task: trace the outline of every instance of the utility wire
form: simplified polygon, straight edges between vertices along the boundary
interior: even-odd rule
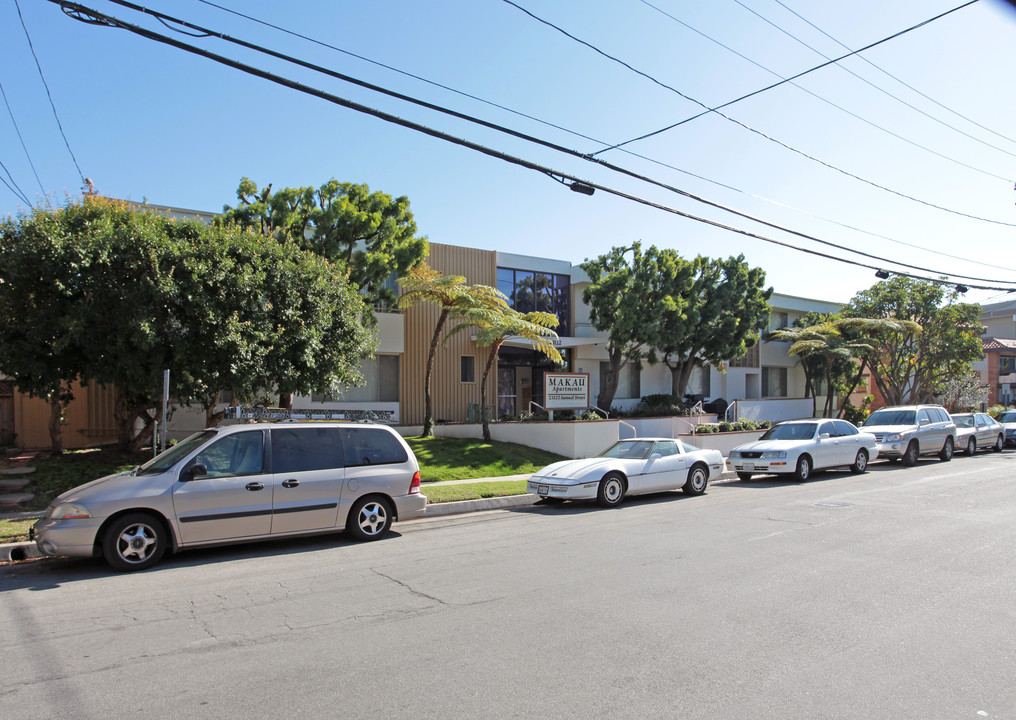
[[[648,0],[639,1],[677,23],[776,77],[788,82],[796,88],[866,124],[913,146],[979,173],[1001,180],[1009,179],[963,162],[945,154],[932,149],[882,126],[830,100],[795,82],[789,80],[770,68],[748,57],[654,5]],[[837,67],[886,96],[939,124],[985,146],[1015,158],[1015,153],[983,140],[936,117],[888,91],[842,64],[837,62]],[[833,59],[751,8],[739,0],[732,0],[760,19],[818,55],[829,61]],[[863,59],[876,67],[862,55],[858,55]],[[842,46],[849,51],[850,47]]]
[[[950,113],[993,135],[1016,144],[1016,139],[1000,133],[978,122],[935,99],[886,70],[866,57],[862,55],[858,56],[861,60],[885,75],[929,101]],[[850,50],[848,46],[779,0],[772,0],[816,30],[845,49]]]
[[[21,200],[28,205],[32,204],[19,186],[4,163],[0,160],[0,166],[7,175],[10,181],[7,180],[0,176],[0,181],[13,193]]]
[[[204,36],[212,36],[295,64],[390,96],[487,127],[510,135],[598,165],[638,180],[652,184],[695,201],[751,221],[815,242],[869,258],[885,261],[885,258],[849,248],[779,225],[701,197],[649,177],[612,164],[600,159],[589,158],[575,150],[461,113],[362,81],[287,55],[218,32],[132,3],[127,0],[110,0],[116,4],[153,16],[163,24],[169,22],[197,32]],[[889,261],[894,264],[925,272],[938,273],[940,271],[897,261]],[[153,39],[165,37],[146,30],[144,36]],[[953,276],[973,280],[982,280],[977,277],[948,273]],[[126,28],[126,23],[113,19],[117,23]],[[61,3],[65,8],[72,3]],[[188,31],[187,36],[195,36]],[[1003,280],[991,282],[1009,282]]]
[[[33,57],[48,98],[59,129],[67,149],[83,183],[84,181],[84,176],[71,148],[59,117],[47,82],[44,76],[42,68],[35,51],[19,5],[18,0],[14,0],[15,5],[19,19],[23,28]]]
[[[842,263],[875,270],[883,269],[883,265],[871,265],[802,247],[695,215],[607,186],[584,180],[522,158],[511,155],[350,100],[342,98],[333,94],[217,54],[125,22],[76,3],[59,0],[48,0],[60,6],[67,15],[83,22],[125,29],[140,36],[198,55],[243,72],[327,101],[421,133],[543,174],[560,182],[564,181],[600,190],[609,194],[715,227],[773,244]],[[948,278],[951,274],[945,273],[944,277],[930,278],[902,271],[892,270],[895,274],[944,285],[953,284]],[[969,288],[1004,291],[1015,290],[1016,288],[969,284]],[[987,282],[1009,282],[1005,281],[982,281]],[[891,260],[892,264],[903,265]]]
[[[45,190],[37,172],[28,150],[23,138],[2,84],[0,82],[0,96],[1,94],[17,134],[34,175],[39,185],[41,193],[45,196]]]
[[[867,179],[820,159],[754,128],[719,111],[725,104],[714,109],[653,77],[633,67],[627,63],[572,35],[563,29],[535,15],[511,0],[501,0],[517,8],[534,19],[554,29],[575,41],[588,47],[596,52],[686,99],[706,108],[704,112],[661,129],[623,142],[609,148],[599,150],[589,155],[593,156],[659,134],[711,112],[765,139],[821,165],[873,187],[923,205],[956,215],[994,224],[1016,227],[1013,223],[1000,221],[950,209],[896,190]],[[736,102],[787,81],[754,92],[730,103]],[[791,80],[800,77],[802,73],[787,79]],[[937,18],[933,18],[921,24],[926,24]],[[968,5],[979,0],[969,0]],[[833,63],[825,63],[813,69]],[[864,48],[853,52],[862,52]],[[954,8],[950,13],[961,8]]]
[[[466,92],[358,54],[263,20],[206,0],[197,1],[233,15],[376,66],[439,88],[571,135],[607,147],[610,143]],[[920,249],[928,253],[987,267],[1016,272],[1016,268],[978,261],[920,246],[866,230],[789,205],[692,172],[652,157],[646,156],[626,148],[617,148],[623,153],[719,187],[841,227],[907,247]],[[645,0],[640,0],[696,33],[702,33],[679,19],[660,10]],[[766,69],[754,61],[710,37],[702,35],[761,68]]]

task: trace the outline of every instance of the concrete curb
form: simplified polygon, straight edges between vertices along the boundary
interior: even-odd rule
[[[458,514],[533,505],[540,499],[536,496],[530,494],[518,495],[452,502],[428,504],[425,513],[421,519]]]
[[[0,544],[0,562],[7,562],[44,557],[34,542],[22,542],[18,543]]]

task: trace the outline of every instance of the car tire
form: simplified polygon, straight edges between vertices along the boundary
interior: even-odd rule
[[[952,437],[947,437],[946,441],[938,455],[939,459],[944,462],[950,461],[952,459],[954,452],[954,442]]]
[[[992,447],[992,452],[1002,452],[1004,445],[1004,438],[1002,434],[999,434],[995,443]]]
[[[807,455],[801,455],[798,460],[794,475],[795,479],[802,482],[807,480],[810,477],[812,468],[811,465],[811,458]]]
[[[919,446],[917,440],[911,440],[905,452],[901,458],[902,462],[905,466],[913,466],[917,464],[919,456]]]
[[[137,512],[119,517],[108,526],[102,538],[102,554],[106,562],[117,571],[126,572],[145,570],[159,562],[167,548],[167,532],[161,520],[151,514]]]
[[[751,480],[753,476],[753,474],[749,472],[736,472],[737,476],[739,480],[743,482],[747,482]]]
[[[618,473],[608,473],[600,481],[597,493],[597,503],[603,507],[615,507],[620,504],[623,499],[626,489],[625,483],[623,477]]]
[[[351,508],[347,518],[346,530],[355,539],[361,541],[372,541],[380,539],[389,531],[393,520],[393,513],[390,505],[385,499],[374,496],[367,496],[356,501]]]
[[[862,448],[858,450],[854,463],[849,468],[852,473],[859,474],[865,473],[868,465],[868,452]]]
[[[965,453],[968,456],[973,456],[976,452],[976,439],[972,437],[969,438],[966,446]]]
[[[700,464],[696,464],[690,470],[686,481],[682,488],[683,493],[690,495],[702,495],[706,490],[708,483],[709,472],[707,467]]]

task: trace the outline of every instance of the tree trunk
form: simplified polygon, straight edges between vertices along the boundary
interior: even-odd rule
[[[502,343],[499,342],[492,345],[490,350],[482,377],[481,384],[481,398],[480,413],[482,420],[482,431],[483,439],[486,443],[491,441],[491,436],[489,426],[489,416],[485,413],[487,380],[495,358]]]
[[[63,439],[60,426],[66,404],[63,399],[63,393],[59,391],[49,397],[50,413],[48,427],[51,444],[51,451],[55,454],[62,454],[63,450]]]
[[[433,415],[431,385],[432,385],[433,367],[440,335],[443,326],[450,312],[449,308],[444,308],[441,313],[437,322],[430,346],[426,367],[425,382],[425,414],[423,430],[420,437],[430,437],[433,433],[434,419]],[[481,407],[481,416],[483,411]]]

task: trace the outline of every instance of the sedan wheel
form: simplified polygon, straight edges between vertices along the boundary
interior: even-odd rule
[[[976,439],[972,437],[968,439],[968,440],[965,452],[966,455],[971,456],[975,454],[976,450]]]
[[[810,457],[806,455],[802,455],[798,460],[794,476],[799,481],[805,481],[809,478],[811,471],[811,461]]]
[[[166,534],[162,524],[158,519],[146,513],[132,513],[119,518],[110,525],[103,537],[102,549],[104,558],[109,565],[120,571],[135,571],[149,568],[160,560],[166,549]]]
[[[860,474],[865,472],[868,464],[868,455],[866,450],[862,448],[858,450],[854,463],[850,467],[850,471],[855,474]]]
[[[999,434],[995,443],[991,449],[995,452],[1002,452],[1004,444],[1004,439],[1002,434]]]
[[[685,494],[692,495],[700,495],[704,493],[706,489],[708,481],[708,469],[701,465],[694,465],[690,471],[686,482],[681,489]]]
[[[597,496],[597,503],[604,507],[615,507],[620,504],[624,496],[625,490],[624,482],[620,475],[614,473],[610,473],[603,478],[599,485]]]

